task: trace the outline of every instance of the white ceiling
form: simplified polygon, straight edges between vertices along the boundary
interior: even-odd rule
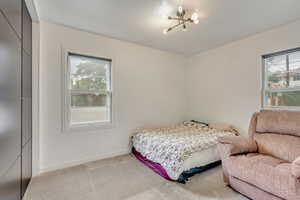
[[[118,39],[132,42],[160,49],[187,55],[192,55],[256,33],[264,31],[276,26],[287,23],[300,18],[300,0],[35,0],[37,4],[40,19],[96,33]],[[182,5],[192,11],[198,9],[202,16],[199,25],[190,25],[188,32],[174,31],[167,35],[162,34],[162,30],[170,25],[170,22],[163,18],[164,15],[175,14],[177,5]]]

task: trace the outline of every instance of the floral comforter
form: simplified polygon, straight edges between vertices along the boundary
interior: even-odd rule
[[[217,144],[217,138],[228,135],[235,135],[235,132],[225,131],[210,128],[207,126],[196,123],[190,122],[184,122],[171,127],[161,128],[145,129],[137,131],[132,137],[132,143],[134,148],[145,157],[150,160],[154,162],[159,163],[166,171],[171,179],[177,180],[183,171],[183,167],[184,161],[190,157],[193,153],[201,151],[209,148]]]

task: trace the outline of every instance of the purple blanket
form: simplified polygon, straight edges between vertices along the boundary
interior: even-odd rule
[[[158,163],[152,162],[154,161],[149,160],[142,155],[137,151],[136,151],[134,147],[132,148],[132,152],[139,161],[142,162],[142,163],[150,168],[158,174],[168,180],[172,180],[168,175],[164,168]]]

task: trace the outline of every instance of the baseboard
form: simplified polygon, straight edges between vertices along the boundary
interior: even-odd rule
[[[118,151],[104,154],[93,157],[91,157],[79,160],[70,161],[57,165],[55,165],[48,167],[40,169],[40,174],[57,170],[62,169],[79,165],[90,162],[100,160],[105,159],[122,155],[128,154],[130,153],[130,149],[126,149],[128,148]]]

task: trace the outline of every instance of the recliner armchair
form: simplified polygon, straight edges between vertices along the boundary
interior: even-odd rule
[[[285,111],[264,110],[253,114],[250,124],[248,137],[236,136],[231,136],[219,138],[218,148],[222,159],[222,164],[224,176],[224,182],[231,186],[232,188],[254,200],[280,200],[284,199],[291,200],[300,200],[300,112],[294,111]]]

